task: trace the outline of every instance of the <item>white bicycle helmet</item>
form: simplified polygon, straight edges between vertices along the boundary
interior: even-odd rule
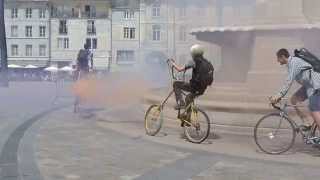
[[[192,56],[192,57],[201,56],[204,54],[204,49],[201,45],[197,44],[193,45],[190,49],[190,52]]]

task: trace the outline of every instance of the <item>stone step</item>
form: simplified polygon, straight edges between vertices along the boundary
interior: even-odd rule
[[[268,97],[271,95],[253,95],[255,94],[250,95],[249,93],[245,92],[240,93],[238,92],[218,92],[214,93],[213,92],[209,93],[205,93],[202,97],[199,97],[204,100],[219,101],[225,101],[240,102],[244,102],[263,103],[268,103]]]
[[[245,113],[256,113],[254,114],[267,113],[273,111],[272,107],[267,103],[251,102],[241,102],[221,101],[215,100],[217,101],[200,99],[195,102],[198,106],[207,110],[214,111],[226,112]],[[165,96],[161,96],[156,94],[148,94],[143,99],[144,103],[151,104],[158,104],[162,101],[164,100]],[[173,95],[167,102],[169,106],[171,106],[175,105],[175,101],[173,97]]]

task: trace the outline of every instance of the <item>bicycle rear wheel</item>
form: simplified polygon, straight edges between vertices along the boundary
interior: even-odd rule
[[[162,109],[160,105],[151,105],[146,112],[145,117],[145,126],[146,134],[151,136],[155,136],[160,130],[162,126],[163,122],[163,114]]]
[[[207,114],[202,110],[198,108],[196,108],[191,114],[190,118],[190,122],[185,122],[184,128],[184,132],[188,140],[193,143],[201,143],[207,139],[210,133],[210,120]]]
[[[288,119],[288,117],[280,115],[279,113],[273,113],[265,116],[260,119],[257,123],[254,129],[254,138],[255,142],[259,148],[261,150],[266,153],[271,154],[280,154],[285,152],[289,150],[293,145],[295,141],[296,134],[296,130],[294,125],[290,119]]]

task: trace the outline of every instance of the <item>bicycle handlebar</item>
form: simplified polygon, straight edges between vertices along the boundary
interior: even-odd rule
[[[167,62],[168,66],[171,71],[170,73],[173,80],[178,80],[178,79],[175,74],[174,72],[175,68],[172,63],[176,62],[172,59],[167,59]],[[184,70],[183,73],[183,82],[185,80],[185,76],[186,70]]]

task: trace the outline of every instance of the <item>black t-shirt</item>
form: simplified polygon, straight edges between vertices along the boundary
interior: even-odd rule
[[[199,57],[195,59],[190,61],[185,65],[185,69],[189,69],[192,68],[192,77],[190,81],[190,84],[193,90],[196,91],[203,91],[201,90],[206,89],[206,86],[204,87],[201,82],[199,78],[200,74],[199,69],[199,63],[205,58]]]

